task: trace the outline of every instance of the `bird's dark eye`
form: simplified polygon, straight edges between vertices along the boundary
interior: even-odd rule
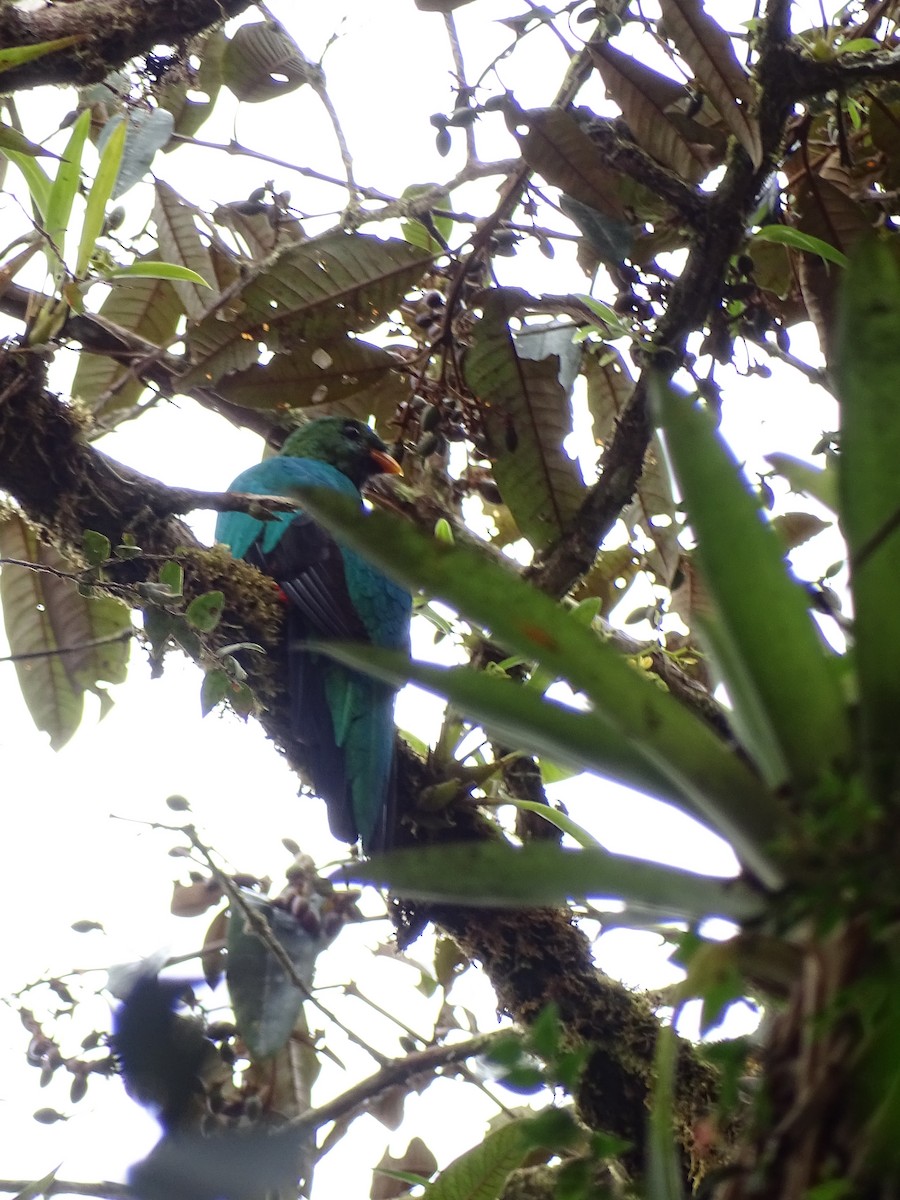
[[[343,433],[345,437],[351,440],[359,440],[361,436],[360,428],[356,424],[349,422],[343,426]]]

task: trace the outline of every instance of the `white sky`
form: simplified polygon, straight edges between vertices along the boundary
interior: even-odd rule
[[[8,935],[0,966],[0,994],[8,994],[42,973],[135,960],[162,948],[181,954],[197,948],[206,924],[167,917],[171,880],[185,873],[165,852],[178,840],[143,823],[175,823],[163,800],[172,791],[189,796],[195,820],[224,858],[243,871],[279,877],[288,861],[278,839],[290,835],[323,864],[342,853],[329,835],[320,802],[296,800],[296,783],[256,728],[228,714],[200,719],[198,670],[170,654],[163,679],[151,682],[142,650],[135,648],[128,685],[116,690],[116,707],[101,725],[91,715],[68,747],[54,755],[20,703],[12,667],[0,663],[0,746],[5,784],[0,869]],[[437,157],[428,113],[449,111],[449,60],[441,16],[416,13],[411,1],[387,6],[344,0],[341,6],[273,4],[308,56],[316,59],[345,11],[348,20],[325,61],[332,97],[342,119],[360,182],[397,194],[409,183],[445,179],[463,163],[461,130],[448,160]],[[156,1139],[155,1125],[112,1084],[92,1082],[87,1099],[72,1109],[62,1084],[39,1090],[36,1070],[24,1066],[25,1038],[14,1014],[0,1007],[0,1045],[4,1046],[0,1177],[39,1177],[59,1162],[61,1178],[115,1178]],[[185,399],[148,414],[105,439],[105,451],[168,483],[218,490],[259,455],[259,439],[231,428]],[[582,777],[557,789],[573,816],[615,850],[711,871],[729,871],[733,860],[724,844],[679,815],[613,785]],[[317,1171],[316,1194],[361,1194],[386,1142],[397,1155],[416,1132],[429,1140],[443,1165],[480,1137],[493,1106],[464,1084],[440,1083],[409,1104],[407,1124],[395,1135],[367,1118]],[[778,366],[767,384],[722,375],[727,385],[723,430],[755,469],[772,449],[808,456],[819,431],[836,427],[835,406],[822,392]],[[263,152],[342,174],[328,121],[316,97],[308,88],[261,107],[237,106],[228,95],[198,136],[217,142],[234,136]],[[340,203],[338,193],[261,162],[186,147],[156,161],[157,172],[204,208],[244,197],[269,178],[292,191],[292,203],[304,211],[326,211]],[[412,971],[371,956],[376,930],[349,930],[321,964],[319,985],[352,977],[376,999],[403,994],[404,1020],[427,1035],[437,1009],[406,982]],[[561,48],[549,33],[529,37],[515,58],[500,65],[500,76],[524,106],[547,104],[565,67]],[[598,942],[598,962],[631,985],[658,986],[674,979],[656,935],[611,931]],[[483,0],[456,13],[471,78],[509,39],[509,31],[490,20],[519,10],[511,3]],[[531,291],[565,292],[587,288],[565,246],[550,263],[527,243],[517,259],[497,264],[503,280],[528,278]],[[28,136],[42,140],[72,105],[63,93],[23,97],[20,107]],[[323,1100],[375,1066],[337,1037],[328,1041],[349,1064],[346,1077],[328,1064],[315,1098]],[[428,737],[440,705],[417,694],[398,708],[399,724]],[[471,970],[453,992],[454,1001],[490,1015],[493,1005],[485,981]],[[842,553],[828,533],[794,556],[810,578]],[[341,1013],[389,1053],[397,1053],[396,1035],[348,1001]],[[500,116],[478,127],[483,159],[514,153]],[[12,239],[22,222],[18,204],[0,195],[0,244]],[[146,183],[129,194],[126,233],[140,228],[150,201]],[[492,183],[462,189],[453,199],[457,209],[487,210]],[[31,1112],[47,1105],[73,1115],[49,1130],[35,1125]],[[107,934],[76,935],[69,926],[81,917],[102,920]],[[213,516],[199,513],[193,523],[200,537],[211,538]],[[814,357],[812,337],[792,332],[796,352]],[[63,390],[72,364],[59,355],[57,385]],[[411,951],[427,965],[430,944],[426,939]],[[427,629],[416,649],[429,654]],[[599,102],[596,82],[584,102]]]

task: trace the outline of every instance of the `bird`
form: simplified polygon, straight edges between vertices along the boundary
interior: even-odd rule
[[[330,830],[336,838],[352,845],[360,840],[364,852],[387,848],[394,822],[395,766],[393,688],[303,647],[306,642],[329,639],[361,642],[408,652],[412,597],[351,548],[343,546],[299,507],[262,522],[245,512],[222,512],[216,524],[216,540],[228,546],[233,557],[249,562],[276,582],[286,603],[286,634],[291,736],[297,740],[315,792],[326,802]],[[328,488],[354,499],[362,506],[361,487],[372,475],[403,473],[383,441],[363,421],[327,415],[305,424],[286,439],[280,453],[245,470],[232,481],[229,491],[296,498],[299,487]]]

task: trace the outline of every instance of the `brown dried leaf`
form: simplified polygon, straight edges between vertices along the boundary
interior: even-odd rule
[[[431,1177],[437,1169],[437,1160],[432,1152],[422,1139],[415,1137],[410,1142],[404,1154],[395,1159],[387,1150],[375,1170],[370,1194],[371,1200],[394,1200],[410,1190],[410,1185],[407,1181],[394,1178],[385,1173],[390,1171],[414,1173],[425,1178]]]
[[[660,74],[605,42],[590,45],[589,50],[610,97],[617,103],[636,142],[649,154],[691,183],[699,182],[710,170],[709,155],[695,143],[690,141],[669,117],[668,109],[686,95],[686,89],[676,81]]]
[[[163,260],[191,269],[200,275],[210,286],[205,288],[187,281],[174,281],[173,285],[188,317],[193,320],[200,319],[214,301],[217,293],[217,278],[209,251],[201,239],[194,220],[195,208],[190,205],[167,184],[157,180],[155,187],[156,196],[153,211],[153,219],[156,225],[160,255]]]
[[[721,115],[725,123],[747,152],[756,169],[762,164],[763,152],[758,122],[752,113],[755,97],[751,80],[737,58],[731,40],[722,28],[704,11],[700,0],[659,0],[667,33]]]
[[[831,525],[832,523],[808,512],[796,511],[777,515],[772,518],[771,524],[784,542],[786,549],[791,550],[805,543]]]
[[[209,879],[199,881],[186,885],[176,881],[173,885],[173,889],[170,910],[173,915],[184,917],[191,917],[203,914],[222,899],[222,889],[216,881]]]
[[[623,220],[624,207],[621,197],[620,176],[605,166],[602,154],[571,114],[556,108],[525,112],[522,118],[528,125],[528,132],[520,141],[523,156],[530,167],[541,174],[547,182],[559,188],[568,195],[609,217]]]
[[[229,912],[227,908],[216,913],[205,934],[201,954],[201,964],[205,980],[211,988],[215,988],[220,981],[224,972],[227,956],[225,946],[227,935]]]

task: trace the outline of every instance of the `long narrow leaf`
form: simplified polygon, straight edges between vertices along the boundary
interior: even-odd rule
[[[661,1025],[658,1030],[654,1065],[655,1075],[648,1125],[646,1192],[648,1200],[683,1200],[682,1173],[676,1150],[674,1105],[675,1078],[678,1047],[674,1028],[670,1025]]]
[[[900,315],[900,268],[890,246],[873,240],[864,242],[851,264],[842,298],[836,369],[841,405],[841,449],[839,476],[843,527],[848,543],[855,616],[854,637],[859,683],[860,714],[870,775],[881,794],[896,793],[896,749],[900,715],[900,640],[896,635],[896,591],[900,574],[900,413],[896,404],[900,378],[900,348],[896,337]]]
[[[22,152],[4,148],[2,153],[18,167],[24,178],[34,205],[42,220],[46,221],[46,215],[52,183],[47,173],[35,160],[32,156]]]
[[[103,150],[96,176],[88,197],[75,268],[75,277],[82,278],[86,271],[97,240],[103,229],[106,208],[118,174],[125,143],[126,125],[122,121],[109,138]]]
[[[442,543],[383,513],[362,514],[340,497],[313,489],[304,493],[304,507],[346,542],[410,587],[420,587],[458,607],[463,614],[489,630],[509,649],[534,660],[587,695],[597,713],[683,795],[688,796],[698,812],[732,841],[738,855],[770,885],[777,886],[781,879],[765,848],[781,828],[782,814],[773,797],[748,768],[697,716],[629,665],[591,630],[513,573],[473,549]]]
[[[579,770],[587,770],[650,795],[685,810],[698,819],[706,819],[691,802],[690,796],[681,793],[639,748],[621,736],[618,730],[596,712],[585,712],[551,701],[508,680],[466,667],[440,667],[413,662],[401,653],[356,643],[339,644],[317,643],[316,650],[398,687],[409,681],[450,700],[468,715],[515,746],[568,764]]]
[[[58,166],[56,177],[50,190],[45,217],[45,228],[50,241],[61,257],[64,255],[64,241],[70,218],[73,203],[79,184],[83,147],[90,127],[91,113],[87,108],[76,120],[66,148]]]
[[[594,897],[614,898],[656,911],[661,917],[698,921],[714,915],[740,922],[760,917],[766,909],[763,897],[739,881],[704,876],[595,849],[567,850],[548,842],[535,842],[519,848],[502,842],[432,846],[393,851],[343,868],[341,878],[390,887],[404,896],[437,902],[500,907],[541,906]]]
[[[771,786],[777,787],[789,781],[801,787],[815,783],[827,771],[846,767],[850,746],[849,728],[837,670],[808,609],[806,595],[789,574],[777,534],[764,519],[756,500],[741,477],[740,465],[717,434],[707,414],[659,377],[650,384],[662,421],[665,438],[698,543],[696,552],[715,612],[703,627],[732,701],[736,723],[748,749]]]

